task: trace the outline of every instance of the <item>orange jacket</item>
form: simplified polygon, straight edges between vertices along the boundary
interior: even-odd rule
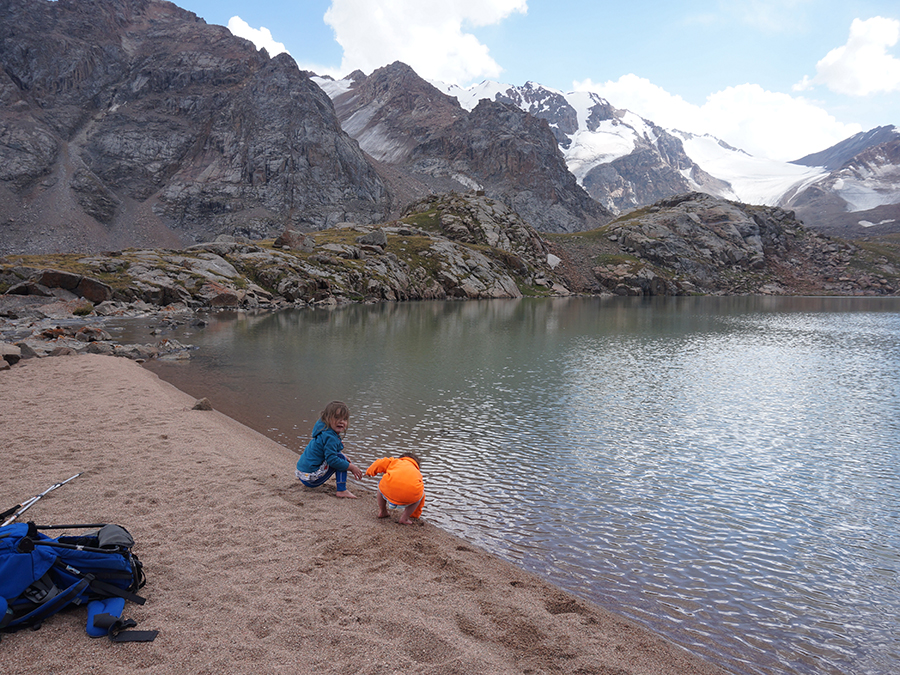
[[[417,463],[412,458],[406,457],[398,458],[385,457],[373,462],[366,471],[366,476],[374,476],[378,474],[385,474],[379,483],[379,489],[386,499],[397,505],[408,505],[416,502],[424,497],[424,482]]]

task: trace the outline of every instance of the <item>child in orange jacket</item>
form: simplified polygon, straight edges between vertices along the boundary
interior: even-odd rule
[[[389,517],[388,507],[403,509],[398,522],[405,525],[412,524],[411,518],[420,517],[424,503],[424,482],[421,474],[419,457],[411,453],[404,453],[398,458],[385,457],[375,461],[367,469],[365,476],[385,475],[379,482],[377,499],[379,508],[378,518]]]

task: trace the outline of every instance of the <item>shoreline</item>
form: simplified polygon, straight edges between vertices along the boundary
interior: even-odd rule
[[[722,675],[725,671],[631,621],[584,600],[429,523],[426,515],[415,527],[398,527],[395,517],[377,520],[373,486],[354,484],[357,500],[335,500],[333,483],[317,490],[304,489],[292,475],[297,453],[218,412],[191,409],[197,400],[131,360],[97,354],[25,360],[0,375],[0,419],[8,444],[3,500],[16,503],[81,470],[84,474],[40,501],[22,517],[44,525],[65,522],[115,522],[131,531],[147,575],[146,606],[126,605],[124,617],[137,619],[137,630],[160,630],[155,643],[118,644],[86,636],[86,609],[74,608],[50,618],[40,630],[2,635],[0,670],[11,675],[90,672],[125,673],[147,670],[164,675],[213,672],[240,673],[585,673]]]

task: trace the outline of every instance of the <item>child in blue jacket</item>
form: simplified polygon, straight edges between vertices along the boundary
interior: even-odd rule
[[[326,407],[314,426],[311,440],[297,461],[295,475],[306,487],[317,487],[322,485],[334,474],[336,481],[336,496],[342,498],[357,498],[354,494],[347,489],[346,484],[348,470],[358,480],[362,478],[363,472],[343,454],[343,444],[340,436],[347,431],[349,420],[349,409],[342,401],[332,401]]]

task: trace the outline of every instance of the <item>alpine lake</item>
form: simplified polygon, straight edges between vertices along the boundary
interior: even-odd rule
[[[158,321],[123,320],[109,327],[122,342],[153,342],[166,337],[194,346],[190,361],[151,361],[145,366],[170,383],[299,453],[324,405],[333,398],[345,401],[352,410],[345,451],[363,469],[376,458],[412,451],[421,456],[426,484],[425,519],[567,589],[635,621],[736,674],[887,675],[897,672],[900,652],[900,298],[764,297],[628,298],[624,297],[397,303],[259,313],[212,313],[201,327],[188,323],[160,331]],[[293,466],[284,466],[285,481],[294,481]]]

